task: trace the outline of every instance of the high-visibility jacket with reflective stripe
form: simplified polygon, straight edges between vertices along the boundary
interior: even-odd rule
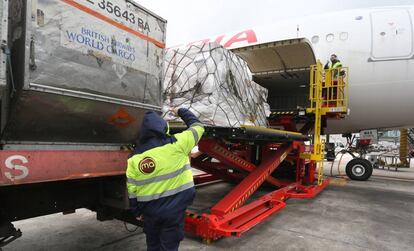
[[[329,69],[334,69],[342,67],[342,63],[339,61],[333,64],[330,64]]]
[[[137,198],[137,200],[142,202],[154,200],[164,197],[173,195],[190,188],[194,186],[193,177],[190,164],[189,154],[202,136],[204,132],[204,127],[198,123],[194,123],[186,131],[173,135],[177,140],[176,142],[151,149],[139,154],[135,155],[128,160],[127,174],[127,185],[130,198]]]

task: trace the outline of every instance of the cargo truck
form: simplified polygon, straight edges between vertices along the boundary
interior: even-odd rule
[[[124,209],[128,208],[124,176],[128,152],[121,149],[125,145],[132,143],[137,138],[142,117],[147,110],[161,111],[161,84],[166,31],[166,21],[133,1],[121,0],[116,1],[84,0],[0,0],[1,35],[0,74],[1,117],[0,122],[1,140],[0,163],[0,247],[17,238],[21,234],[10,222],[58,212],[70,213],[79,208],[88,208],[97,212],[98,219],[118,218],[124,220],[135,221]]]

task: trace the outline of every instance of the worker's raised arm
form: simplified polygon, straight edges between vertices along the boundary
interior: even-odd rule
[[[188,128],[188,129],[183,132],[173,135],[177,140],[176,144],[186,153],[190,153],[193,148],[197,145],[203,134],[205,129],[203,125],[195,115],[189,110],[184,108],[180,108],[177,112],[177,115],[184,121]]]
[[[198,118],[189,110],[185,108],[180,108],[179,110],[178,108],[177,114],[184,122],[187,126],[187,127],[191,127],[194,123],[198,123],[201,125],[202,125]]]
[[[329,69],[329,62],[328,60],[324,66],[325,71],[326,70]]]

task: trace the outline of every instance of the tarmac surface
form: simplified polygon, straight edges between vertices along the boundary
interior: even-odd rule
[[[180,250],[338,250],[414,250],[414,167],[407,169],[401,169],[397,172],[385,170],[374,170],[374,175],[369,181],[363,182],[352,181],[342,178],[333,179],[330,186],[314,199],[288,199],[286,208],[271,217],[265,222],[260,224],[240,238],[234,237],[219,240],[209,245],[202,243],[200,239],[189,236],[181,243]],[[145,237],[140,228],[130,233],[126,228],[133,231],[135,227],[118,221],[98,222],[94,213],[82,208],[74,214],[67,215],[57,214],[16,222],[15,226],[23,231],[23,237],[3,248],[4,251],[19,250],[146,250]],[[232,187],[225,183],[220,183],[209,186],[202,187],[198,189],[196,201],[190,208],[194,211],[205,211]],[[325,168],[325,174],[330,174],[330,164],[326,163]],[[333,166],[333,174],[338,174],[337,166]],[[341,162],[339,171],[344,174],[343,166]]]

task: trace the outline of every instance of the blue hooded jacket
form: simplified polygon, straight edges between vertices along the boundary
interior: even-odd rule
[[[167,135],[168,126],[166,121],[160,117],[157,113],[153,112],[147,112],[144,117],[140,132],[140,136],[137,142],[137,146],[134,150],[132,155],[140,154],[146,151],[156,147],[175,142],[176,141],[175,137]]]
[[[136,217],[143,214],[147,216],[156,215],[164,215],[172,213],[178,213],[186,209],[193,201],[195,194],[195,188],[193,187],[171,196],[160,198],[156,200],[145,202],[139,202],[135,199],[130,199],[130,207]],[[147,112],[144,117],[140,132],[140,136],[137,142],[137,146],[134,150],[131,156],[142,153],[153,148],[176,142],[178,140],[173,136],[167,135],[168,127],[167,122],[154,112]],[[200,123],[195,115],[187,109],[181,107],[177,113],[189,128],[194,123]]]

